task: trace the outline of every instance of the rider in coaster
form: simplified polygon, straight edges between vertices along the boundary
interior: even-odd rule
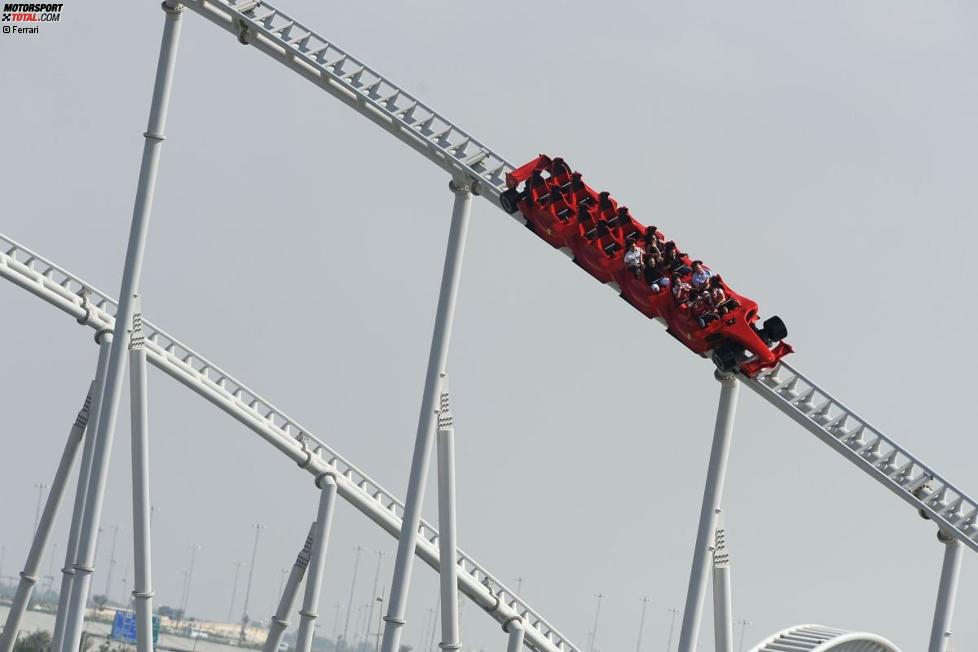
[[[663,251],[663,257],[668,268],[673,272],[677,272],[681,275],[688,274],[691,270],[685,264],[683,260],[684,254],[679,250],[674,241],[669,241],[665,243]]]
[[[661,292],[661,290],[670,286],[670,278],[666,275],[667,269],[663,256],[658,251],[654,251],[646,255],[645,272],[645,280],[649,285],[650,289],[655,293]]]
[[[689,284],[683,281],[679,273],[672,273],[671,280],[672,292],[676,305],[682,308],[687,308],[686,303],[689,299],[692,288]]]
[[[708,291],[710,296],[710,300],[719,316],[722,316],[740,305],[735,299],[727,297],[726,293],[722,286],[722,282],[720,276],[716,275],[711,277],[708,283]]]
[[[720,276],[712,276],[708,282],[708,291],[710,301],[720,316],[728,312],[728,307],[723,305],[727,300],[726,294],[721,284],[721,280]]]
[[[694,290],[689,303],[691,313],[698,323],[700,327],[705,327],[709,322],[719,318],[714,309],[709,292],[705,290]]]
[[[709,268],[705,267],[702,261],[696,259],[692,264],[691,284],[694,289],[701,290],[705,289],[709,280],[713,275]]]
[[[641,279],[643,275],[644,260],[643,262],[644,253],[642,248],[638,242],[633,238],[629,238],[626,244],[626,251],[623,258],[624,263],[637,279]]]
[[[664,236],[657,231],[657,227],[653,226],[647,226],[643,238],[646,253],[651,255],[654,252],[660,254],[662,253],[661,245],[664,240]]]

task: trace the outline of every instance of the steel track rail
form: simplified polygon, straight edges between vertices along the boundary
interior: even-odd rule
[[[400,535],[404,505],[400,500],[296,421],[225,371],[144,318],[142,322],[148,361],[245,425],[314,476],[329,472],[336,475],[338,494],[396,538]],[[0,234],[0,276],[67,313],[80,322],[96,330],[112,329],[115,322],[116,301],[77,277],[16,242]],[[522,599],[463,551],[458,550],[459,589],[501,624],[515,616],[521,617],[526,627],[526,642],[540,652],[578,652],[578,648]],[[437,572],[439,566],[438,531],[422,520],[416,554]]]
[[[383,76],[363,61],[267,2],[214,0],[182,0],[182,4],[224,29],[238,36],[240,42],[250,45],[312,82],[387,131],[459,180],[471,183],[473,191],[500,207],[499,196],[505,189],[505,174],[515,168],[510,162],[413,95]],[[517,213],[512,216],[522,223],[522,217]]]
[[[751,379],[740,377],[744,384],[847,459],[861,470],[939,525],[942,530],[955,536],[974,551],[978,552],[978,503],[922,462],[805,375],[782,361],[778,366]]]

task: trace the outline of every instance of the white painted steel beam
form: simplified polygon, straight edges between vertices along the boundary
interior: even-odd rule
[[[726,546],[725,532],[723,528],[717,527],[713,553],[713,605],[715,652],[734,652],[733,639],[732,594],[730,578],[730,561]]]
[[[33,592],[42,558],[49,540],[55,518],[65,492],[69,475],[74,464],[89,419],[91,402],[95,393],[96,380],[91,382],[83,406],[79,411],[71,428],[42,513],[38,523],[18,585],[7,615],[4,628],[0,635],[0,652],[11,652],[15,644],[20,628],[21,622]]]
[[[963,549],[961,543],[955,538],[939,531],[938,538],[945,546],[937,600],[929,643],[928,652],[947,652],[952,635],[951,624],[956,599],[958,582],[960,574],[961,558]]]
[[[137,637],[136,642],[137,652],[153,652],[153,627],[152,623],[153,605],[151,539],[150,527],[151,511],[149,480],[149,441],[148,396],[145,343],[141,326],[141,307],[137,298],[130,337],[130,393],[132,500],[133,527],[134,573],[133,595]]]
[[[406,525],[398,543],[394,564],[390,595],[384,620],[384,630],[381,652],[398,652],[406,616],[407,602],[426,486],[427,476],[435,434],[441,382],[445,374],[469,222],[472,195],[470,188],[453,180],[449,185],[454,195],[451,221],[425,378],[425,383],[419,417],[405,502],[404,520]]]
[[[442,383],[438,413],[437,449],[438,509],[440,535],[439,539],[441,628],[442,632],[440,649],[450,652],[461,649],[460,633],[458,589],[456,556],[457,550],[456,515],[456,494],[453,415],[451,411],[447,376]]]
[[[520,618],[514,617],[503,624],[503,630],[508,633],[507,646],[507,652],[521,652],[524,643],[525,629]]]
[[[103,504],[116,417],[120,401],[128,344],[126,333],[134,312],[135,296],[138,292],[164,131],[179,39],[181,9],[171,0],[165,0],[161,5],[165,15],[164,24],[147,128],[144,134],[144,145],[123,272],[113,341],[110,351],[104,387],[101,396],[100,416],[85,505],[79,531],[78,551],[64,625],[61,652],[76,652],[80,649],[86,609],[95,560],[95,548]]]
[[[63,643],[64,625],[67,615],[69,598],[74,577],[74,564],[76,560],[81,521],[83,516],[91,467],[98,427],[100,398],[105,378],[112,337],[111,330],[106,329],[96,332],[95,339],[99,347],[99,351],[96,372],[96,385],[89,411],[89,418],[85,435],[81,463],[76,482],[76,490],[70,522],[68,538],[65,547],[65,559],[62,571],[62,580],[50,650],[59,651]],[[87,294],[82,290],[83,300],[87,302]],[[79,323],[84,323],[84,318],[79,318]]]
[[[315,622],[317,618],[325,567],[325,562],[331,530],[337,488],[335,474],[326,473],[319,476],[316,481],[320,491],[317,514],[313,532],[313,541],[308,570],[306,577],[303,605],[300,611],[300,621],[296,641],[295,652],[310,652],[313,643]]]
[[[699,524],[695,543],[678,650],[680,652],[695,652],[698,648],[699,633],[707,587],[710,561],[709,555],[717,525],[725,481],[726,470],[732,438],[739,388],[739,384],[733,375],[716,372],[716,378],[720,383],[721,389],[716,417],[714,435],[699,519]]]
[[[312,548],[316,521],[310,527],[303,547],[298,554],[288,577],[275,614],[271,620],[265,642],[262,648],[263,652],[277,652],[283,636],[289,624],[289,615],[295,607],[300,586],[308,566]]]

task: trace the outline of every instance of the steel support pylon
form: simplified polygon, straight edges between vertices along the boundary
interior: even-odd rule
[[[935,612],[931,633],[928,652],[947,652],[951,636],[951,623],[956,597],[963,547],[961,542],[954,536],[939,532],[938,539],[945,545],[945,549]]]
[[[709,555],[720,509],[739,390],[739,384],[734,374],[717,372],[716,377],[721,385],[721,389],[716,419],[714,436],[700,516],[678,648],[678,652],[696,652],[707,586],[710,561]]]
[[[153,652],[152,601],[153,594],[152,580],[150,516],[148,403],[146,354],[141,326],[141,307],[137,298],[130,337],[130,402],[131,436],[132,502],[133,518],[134,580],[133,591],[137,638],[136,642],[137,652]]]
[[[471,193],[468,187],[453,181],[449,186],[455,194],[451,224],[445,258],[423,396],[402,522],[396,555],[382,643],[382,652],[398,652],[405,618],[407,599],[419,529],[427,475],[435,431],[435,421],[438,404],[441,378],[445,371],[470,213]]]
[[[716,531],[713,555],[713,604],[715,652],[733,652],[733,630],[731,588],[730,579],[730,562],[725,540],[725,530],[718,527]]]
[[[101,398],[100,416],[84,512],[81,524],[77,558],[65,623],[62,652],[75,652],[79,651],[94,562],[95,544],[100,520],[114,429],[120,400],[127,353],[127,332],[133,316],[135,295],[138,291],[165,123],[179,37],[181,8],[172,0],[166,0],[163,4],[165,19],[149,119],[145,139],[129,239],[104,388]]]
[[[521,652],[523,644],[525,631],[522,623],[522,619],[517,616],[513,616],[503,624],[503,630],[508,633],[507,652]]]
[[[330,473],[320,475],[317,479],[317,485],[321,489],[309,566],[306,579],[305,590],[296,643],[296,652],[310,652],[314,636],[315,621],[317,617],[325,565],[325,561],[334,510],[337,489],[335,477]]]
[[[308,566],[312,547],[316,522],[312,522],[303,547],[297,556],[287,580],[278,606],[275,614],[272,618],[269,627],[269,631],[262,649],[265,652],[277,652],[283,635],[289,624],[288,618],[295,606],[298,595],[298,591]]]
[[[439,515],[439,567],[442,639],[439,646],[442,650],[455,651],[461,647],[459,617],[456,516],[456,505],[453,416],[451,412],[447,376],[441,385],[438,415],[437,446],[438,507]]]
[[[62,579],[58,605],[52,637],[51,650],[57,652],[62,648],[64,627],[74,575],[74,564],[76,560],[81,523],[83,516],[98,427],[102,391],[104,384],[112,338],[111,331],[100,331],[95,337],[99,350],[96,372],[95,389],[90,406],[88,422],[83,446],[82,459],[76,482],[76,490],[65,553],[65,561],[62,570]]]
[[[45,504],[37,526],[12,604],[9,609],[3,631],[0,635],[0,652],[11,652],[19,632],[21,622],[36,583],[38,570],[53,527],[54,520],[65,492],[68,478],[75,461],[89,418],[89,412],[96,381],[92,381],[82,407],[79,411],[71,428]]]

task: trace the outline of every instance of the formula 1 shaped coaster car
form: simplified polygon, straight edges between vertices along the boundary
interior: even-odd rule
[[[648,317],[664,321],[668,332],[695,353],[712,359],[720,370],[741,372],[752,377],[762,369],[772,367],[793,349],[783,340],[788,334],[780,317],[772,316],[759,325],[758,306],[756,302],[734,291],[722,280],[714,281],[722,291],[714,295],[723,298],[717,305],[707,294],[694,292],[692,297],[675,296],[670,285],[674,274],[684,283],[690,283],[692,260],[653,227],[648,228],[633,218],[629,211],[606,192],[598,192],[586,184],[579,173],[573,172],[564,160],[541,155],[506,175],[507,190],[500,195],[501,208],[512,214],[519,210],[532,231],[555,248],[569,248],[576,263],[600,282],[616,284],[620,289],[622,298]],[[630,241],[653,242],[650,248],[665,250],[667,258],[656,265],[648,258],[642,272],[628,268],[623,260],[627,245]]]

